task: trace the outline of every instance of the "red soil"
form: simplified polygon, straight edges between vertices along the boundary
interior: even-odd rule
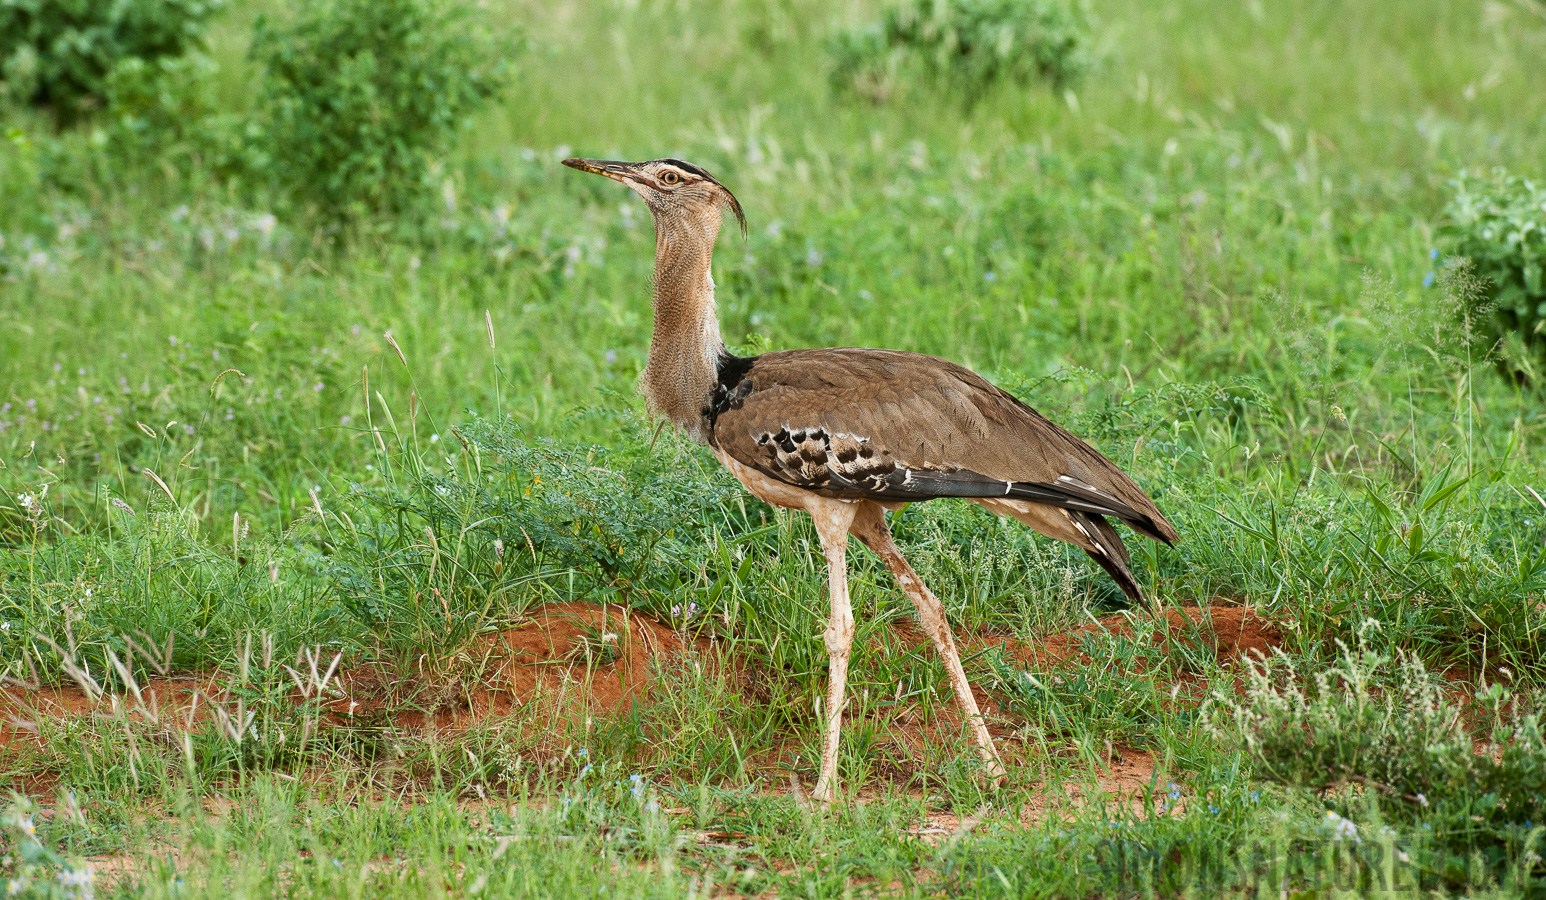
[[[1173,640],[1193,647],[1199,639],[1205,644],[1211,643],[1217,662],[1227,665],[1236,663],[1241,656],[1264,656],[1283,643],[1282,631],[1275,622],[1261,617],[1250,607],[1166,608],[1163,618],[1164,626],[1153,630],[1151,640],[1157,647]],[[1067,632],[1050,636],[1038,646],[1022,646],[1011,650],[1011,655],[1022,663],[1048,665],[1073,661],[1087,664],[1093,661],[1080,652],[1082,638],[1099,630],[1130,638],[1134,635],[1133,620],[1124,614],[1100,618],[1098,627],[1095,623],[1080,626]]]
[[[489,717],[505,715],[539,695],[587,711],[612,711],[646,695],[655,661],[678,655],[686,646],[678,634],[649,618],[617,606],[604,607],[582,603],[553,604],[519,626],[478,638],[453,661],[455,676],[421,680],[396,678],[382,671],[349,672],[340,678],[344,696],[329,702],[329,708],[338,716],[371,717],[383,709],[393,709],[392,719],[401,726],[420,727],[432,720],[437,728],[459,728]]]
[[[648,696],[654,667],[687,649],[680,635],[655,621],[614,606],[568,603],[550,606],[521,625],[479,638],[434,672],[392,673],[366,666],[337,673],[326,704],[336,722],[456,730],[509,713],[536,699],[585,714],[615,710]],[[92,700],[76,685],[39,688],[11,685],[0,691],[0,748],[35,729],[42,718],[69,718],[114,713],[116,703],[133,715],[187,728],[215,717],[214,704],[231,707],[226,689],[211,676],[154,678],[141,687],[142,703],[128,697]],[[1154,630],[1154,642],[1209,643],[1220,662],[1236,661],[1242,653],[1267,653],[1283,641],[1279,627],[1245,607],[1166,610],[1169,627]],[[995,635],[961,635],[963,653],[995,645],[1022,665],[1045,667],[1093,664],[1081,651],[1081,638],[1099,629],[1131,637],[1131,619],[1118,614],[1030,644]],[[904,712],[893,725],[900,743],[913,745],[931,740]],[[915,625],[905,624],[895,628],[904,643],[915,646],[925,642]],[[991,709],[991,698],[982,693],[978,699]],[[705,641],[695,649],[710,649]]]

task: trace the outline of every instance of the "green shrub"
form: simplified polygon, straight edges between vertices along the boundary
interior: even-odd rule
[[[1471,260],[1476,275],[1489,285],[1465,298],[1465,311],[1480,327],[1481,334],[1489,343],[1520,344],[1538,354],[1546,355],[1546,253],[1546,185],[1495,169],[1489,176],[1463,171],[1452,183],[1454,195],[1445,210],[1445,221],[1439,232],[1451,254]]]
[[[209,17],[224,4],[221,0],[0,0],[0,79],[11,96],[23,102],[52,108],[66,121],[104,101],[109,73],[123,60],[134,59],[148,61],[177,56],[200,45],[204,27]]]
[[[1239,741],[1254,762],[1256,774],[1278,783],[1316,791],[1342,810],[1338,826],[1350,839],[1359,833],[1352,817],[1374,803],[1381,819],[1420,835],[1424,845],[1408,849],[1427,869],[1450,881],[1464,881],[1469,868],[1479,862],[1496,876],[1540,874],[1538,850],[1546,820],[1546,745],[1536,716],[1508,717],[1503,713],[1513,705],[1511,693],[1498,683],[1476,698],[1494,714],[1491,734],[1473,735],[1444,682],[1427,672],[1415,656],[1398,660],[1363,647],[1343,651],[1333,666],[1279,656],[1253,665],[1243,697],[1230,690],[1214,694],[1207,717],[1220,737]],[[1477,736],[1491,740],[1478,747]]]
[[[182,56],[149,60],[128,58],[116,65],[106,81],[107,131],[118,153],[140,164],[161,165],[171,163],[185,173],[195,159],[205,171],[220,177],[240,176],[248,172],[253,152],[262,145],[263,129],[247,115],[222,109],[217,93],[218,66],[204,53],[191,52]]]
[[[1093,20],[1086,0],[902,0],[884,11],[880,21],[842,31],[830,42],[836,84],[883,101],[892,92],[900,75],[912,73],[960,86],[975,93],[1002,79],[1023,83],[1039,77],[1058,87],[1076,80],[1090,69]]]
[[[403,213],[425,197],[432,159],[450,150],[466,117],[505,86],[515,42],[495,33],[479,11],[456,0],[327,0],[306,6],[295,21],[285,24],[259,19],[252,52],[265,71],[259,102],[266,116],[266,169],[286,190],[331,218],[356,218],[366,213]]]

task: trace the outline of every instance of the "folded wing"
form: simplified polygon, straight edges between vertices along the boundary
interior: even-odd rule
[[[721,368],[721,384],[711,409],[711,444],[740,462],[778,480],[826,496],[905,503],[946,497],[1018,501],[1066,510],[1079,518],[1111,516],[1152,538],[1169,544],[1178,538],[1174,528],[1130,478],[1095,449],[966,368],[934,357],[895,351],[860,349],[782,351],[748,359],[728,358]]]

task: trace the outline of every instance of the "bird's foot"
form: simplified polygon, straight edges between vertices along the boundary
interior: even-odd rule
[[[1008,780],[1008,773],[1001,760],[994,749],[990,747],[982,749],[982,759],[983,765],[982,772],[996,789],[1006,787]]]
[[[812,802],[824,806],[828,806],[833,802],[835,793],[833,781],[825,778],[819,778],[811,794]]]

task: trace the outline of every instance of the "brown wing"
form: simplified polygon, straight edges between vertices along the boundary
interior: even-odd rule
[[[721,385],[711,409],[710,443],[740,462],[779,480],[826,496],[889,501],[917,501],[946,497],[1019,499],[1085,513],[1118,517],[1139,532],[1169,544],[1178,538],[1174,528],[1129,477],[1092,447],[968,369],[939,358],[896,351],[864,349],[820,349],[776,352],[753,358],[726,358],[721,367]]]

